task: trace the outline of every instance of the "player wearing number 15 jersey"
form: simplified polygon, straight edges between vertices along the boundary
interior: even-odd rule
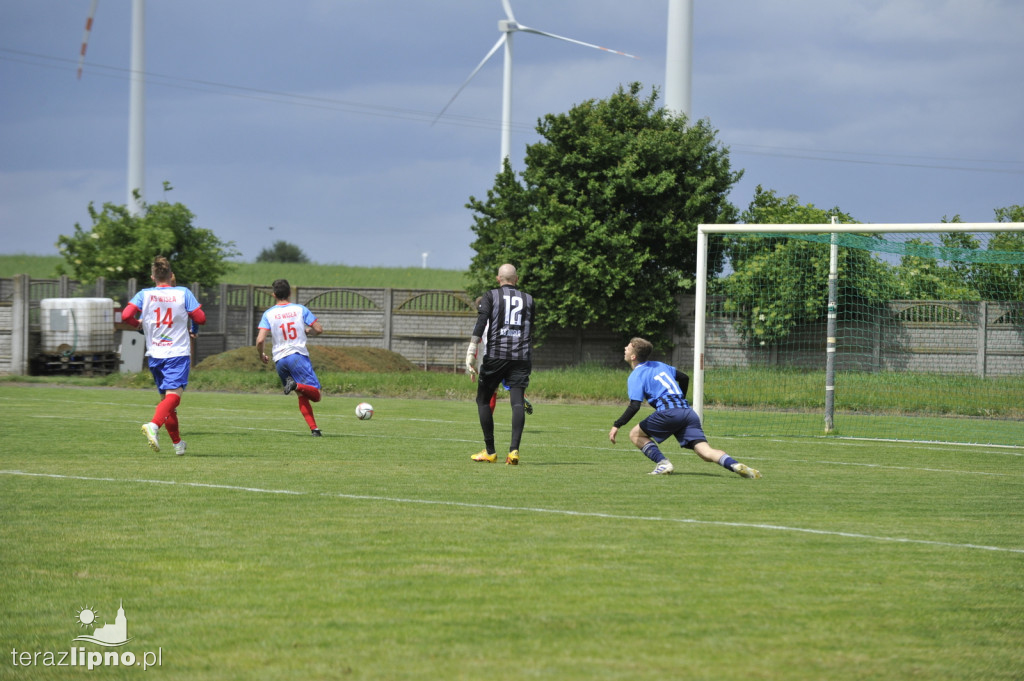
[[[689,380],[686,374],[667,364],[649,360],[654,346],[644,338],[634,338],[624,348],[624,359],[633,368],[627,382],[629,405],[609,432],[609,439],[614,445],[618,429],[630,421],[645,400],[656,410],[630,431],[630,439],[656,466],[651,475],[671,474],[674,470],[672,464],[659,449],[658,444],[673,435],[682,447],[692,449],[702,459],[719,465],[746,478],[761,478],[760,472],[736,461],[725,452],[711,447],[707,441],[698,416],[689,406],[685,398]]]
[[[269,335],[272,340],[272,352],[276,370],[281,380],[286,395],[296,391],[300,411],[314,436],[319,438],[322,434],[315,421],[311,403],[321,401],[320,383],[313,369],[307,347],[307,334],[311,333],[315,335],[322,333],[323,327],[312,312],[306,306],[289,302],[292,288],[286,279],[273,281],[272,288],[277,304],[264,313],[259,324],[256,349],[262,363],[267,364],[270,358],[264,353],[264,344]]]
[[[158,432],[161,426],[165,426],[177,455],[184,455],[186,444],[180,437],[179,424],[176,409],[187,386],[191,359],[190,327],[192,323],[205,324],[206,318],[200,304],[188,288],[171,285],[174,277],[170,264],[164,256],[156,256],[151,267],[151,275],[156,287],[140,290],[122,310],[122,322],[137,328],[141,325],[145,334],[149,367],[162,398],[151,421],[141,426],[152,450],[159,452]]]

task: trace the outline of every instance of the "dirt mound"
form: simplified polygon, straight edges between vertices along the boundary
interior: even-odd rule
[[[415,367],[401,355],[384,349],[368,347],[329,347],[308,345],[312,363],[316,372],[358,372],[381,373],[404,372],[412,371]],[[249,346],[236,349],[208,357],[194,367],[194,371],[215,370],[248,371],[271,370],[272,362],[265,367],[259,359],[253,347]]]

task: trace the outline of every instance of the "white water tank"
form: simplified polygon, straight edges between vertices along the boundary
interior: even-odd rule
[[[76,354],[89,353],[114,352],[116,348],[114,336],[114,300],[107,298],[53,298],[40,300],[42,340],[40,349],[44,353]]]

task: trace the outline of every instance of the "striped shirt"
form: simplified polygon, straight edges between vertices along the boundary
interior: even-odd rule
[[[493,289],[484,294],[478,307],[478,317],[472,336],[482,338],[487,327],[486,350],[486,357],[507,360],[531,360],[531,341],[535,308],[533,296],[506,284],[497,289]]]
[[[677,371],[675,367],[656,361],[648,361],[635,366],[628,379],[628,395],[630,400],[646,401],[654,408],[659,411],[675,408],[688,408],[689,406],[685,398],[685,386],[680,386],[676,379]]]

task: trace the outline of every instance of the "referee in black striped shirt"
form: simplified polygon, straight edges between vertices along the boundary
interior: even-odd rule
[[[497,458],[494,440],[494,423],[490,405],[491,397],[503,379],[509,388],[512,413],[511,436],[506,465],[518,465],[520,443],[525,421],[525,391],[528,386],[532,369],[531,346],[535,307],[533,296],[517,289],[518,275],[515,266],[503,263],[498,269],[497,280],[499,286],[483,295],[478,306],[478,316],[471,338],[466,358],[466,368],[471,375],[476,374],[475,358],[485,327],[487,331],[486,351],[480,368],[476,400],[485,448],[471,457],[472,461],[495,463]]]

